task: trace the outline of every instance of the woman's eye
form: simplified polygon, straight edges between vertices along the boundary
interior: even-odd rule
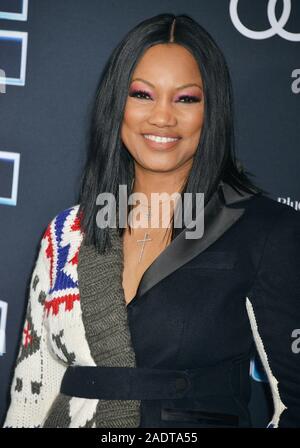
[[[191,103],[200,102],[200,98],[196,97],[197,96],[186,95],[182,95],[181,97],[180,95],[178,102],[189,103]],[[150,95],[146,91],[140,90],[136,91],[134,91],[128,96],[135,97],[141,99],[146,99],[146,97],[149,97],[151,99]]]
[[[140,90],[136,91],[133,91],[129,96],[138,98],[145,99],[145,96],[148,96],[149,98],[149,94],[147,92]]]
[[[196,97],[197,96],[184,95],[179,98],[179,102],[181,102],[182,99],[186,99],[189,101],[184,101],[184,103],[189,103],[200,102],[200,98]]]

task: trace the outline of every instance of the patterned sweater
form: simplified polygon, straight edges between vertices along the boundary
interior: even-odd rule
[[[49,224],[41,240],[38,257],[31,278],[28,304],[21,342],[16,362],[11,388],[11,401],[3,427],[24,427],[29,428],[42,427],[48,412],[59,393],[62,378],[68,365],[72,364],[74,354],[69,347],[79,347],[75,364],[95,366],[86,337],[81,317],[77,274],[78,254],[83,235],[80,230],[77,214],[79,205],[75,205],[56,216]],[[98,400],[89,400],[72,396],[70,403],[71,421],[69,427],[80,427],[93,417]],[[67,327],[76,327],[76,331],[71,332],[72,340],[68,340],[68,335],[61,332],[54,333],[57,317]],[[51,336],[48,328],[51,324]]]
[[[58,214],[49,224],[41,240],[38,255],[31,278],[28,303],[22,336],[11,386],[11,401],[3,427],[21,428],[66,427],[74,428],[87,427],[137,427],[139,423],[139,404],[137,400],[103,400],[65,396],[60,393],[61,383],[66,370],[70,365],[91,366],[135,366],[134,352],[131,350],[122,308],[125,304],[120,298],[121,249],[119,243],[115,242],[115,250],[111,256],[97,258],[89,250],[81,257],[83,234],[80,227],[79,205],[75,205]],[[275,413],[270,427],[277,426],[280,415],[285,407],[279,398],[277,380],[270,374],[269,380],[275,399]],[[102,292],[101,309],[93,307]],[[258,349],[261,354],[265,354],[262,342],[259,340]],[[107,421],[113,422],[110,426],[105,426]],[[249,305],[249,318],[252,311]],[[255,322],[254,315],[251,322]],[[81,286],[79,295],[79,282]]]

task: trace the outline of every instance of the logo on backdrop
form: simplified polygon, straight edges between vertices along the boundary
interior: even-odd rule
[[[298,354],[300,353],[300,329],[294,329],[291,334],[292,338],[296,338],[292,343],[291,347],[293,352],[293,353]]]
[[[231,19],[234,25],[239,32],[245,36],[251,39],[256,39],[258,40],[265,39],[278,35],[287,40],[296,42],[300,42],[300,33],[292,33],[284,29],[284,27],[288,21],[291,11],[291,0],[283,0],[283,8],[281,16],[278,21],[275,13],[276,5],[278,0],[268,0],[267,13],[270,26],[267,30],[261,31],[256,31],[248,29],[241,21],[238,15],[238,6],[239,0],[230,0],[229,11]]]
[[[296,200],[291,200],[291,198],[289,197],[278,197],[278,202],[280,202],[284,204],[288,205],[292,207],[297,211],[300,211],[300,201]]]
[[[4,70],[0,68],[0,94],[2,93],[6,93],[6,75]]]
[[[2,356],[5,352],[6,354],[6,348],[5,337],[7,318],[7,309],[8,305],[7,302],[3,301],[0,300],[0,356]]]
[[[294,94],[299,94],[300,92],[300,69],[297,68],[292,71],[291,77],[296,79],[293,81],[291,85],[291,89]]]
[[[263,366],[259,357],[258,353],[256,352],[250,362],[250,376],[254,381],[259,382],[268,383],[268,380],[266,372]]]
[[[0,150],[0,204],[16,206],[17,204],[17,198],[19,178],[20,153],[9,152]]]

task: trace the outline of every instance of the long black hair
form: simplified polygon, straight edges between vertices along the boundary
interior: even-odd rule
[[[104,252],[107,245],[110,247],[109,227],[104,229],[97,226],[96,215],[99,209],[96,205],[96,199],[99,193],[112,193],[118,202],[119,194],[119,185],[126,185],[128,195],[130,195],[134,171],[133,159],[120,137],[121,127],[132,74],[141,57],[152,45],[176,43],[183,46],[191,52],[198,64],[202,78],[205,102],[204,121],[197,149],[195,153],[191,170],[180,193],[190,192],[191,193],[202,192],[207,203],[217,188],[220,180],[228,183],[232,186],[249,193],[266,193],[248,178],[254,174],[245,171],[235,154],[234,139],[234,119],[232,86],[228,67],[222,52],[208,32],[198,23],[188,15],[176,15],[165,13],[146,19],[129,31],[111,54],[101,74],[91,112],[87,160],[80,182],[79,211],[81,215],[81,226],[84,231],[86,243],[95,245],[100,254]],[[124,233],[124,228],[117,226],[120,237]],[[176,235],[173,225],[171,239]]]

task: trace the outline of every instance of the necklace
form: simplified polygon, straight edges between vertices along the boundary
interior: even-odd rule
[[[135,241],[139,244],[142,243],[141,246],[141,250],[139,256],[138,263],[140,263],[142,259],[143,253],[144,255],[145,245],[148,242],[154,241],[152,240],[154,239],[150,238],[150,234],[146,231],[145,232],[143,239],[139,239]],[[148,206],[141,204],[140,203],[139,207],[143,207],[147,208],[146,215],[148,219],[152,216],[151,211],[151,206]],[[131,191],[133,186],[134,181],[134,177],[131,184]],[[162,201],[164,202],[159,202],[162,204],[163,204],[169,201]]]
[[[143,239],[139,239],[135,241],[139,244],[141,244],[141,249],[139,254],[138,263],[140,263],[142,259],[142,257],[144,253],[146,243],[153,241],[153,240],[154,239],[150,238],[150,234],[147,232],[145,232]],[[170,236],[170,232],[169,235],[167,236]],[[166,243],[165,248],[167,245]]]
[[[141,249],[140,255],[139,256],[138,263],[140,263],[144,250],[145,244],[147,242],[149,242],[153,240],[149,237],[148,233],[145,233],[144,238],[136,241],[139,243],[143,243]]]

